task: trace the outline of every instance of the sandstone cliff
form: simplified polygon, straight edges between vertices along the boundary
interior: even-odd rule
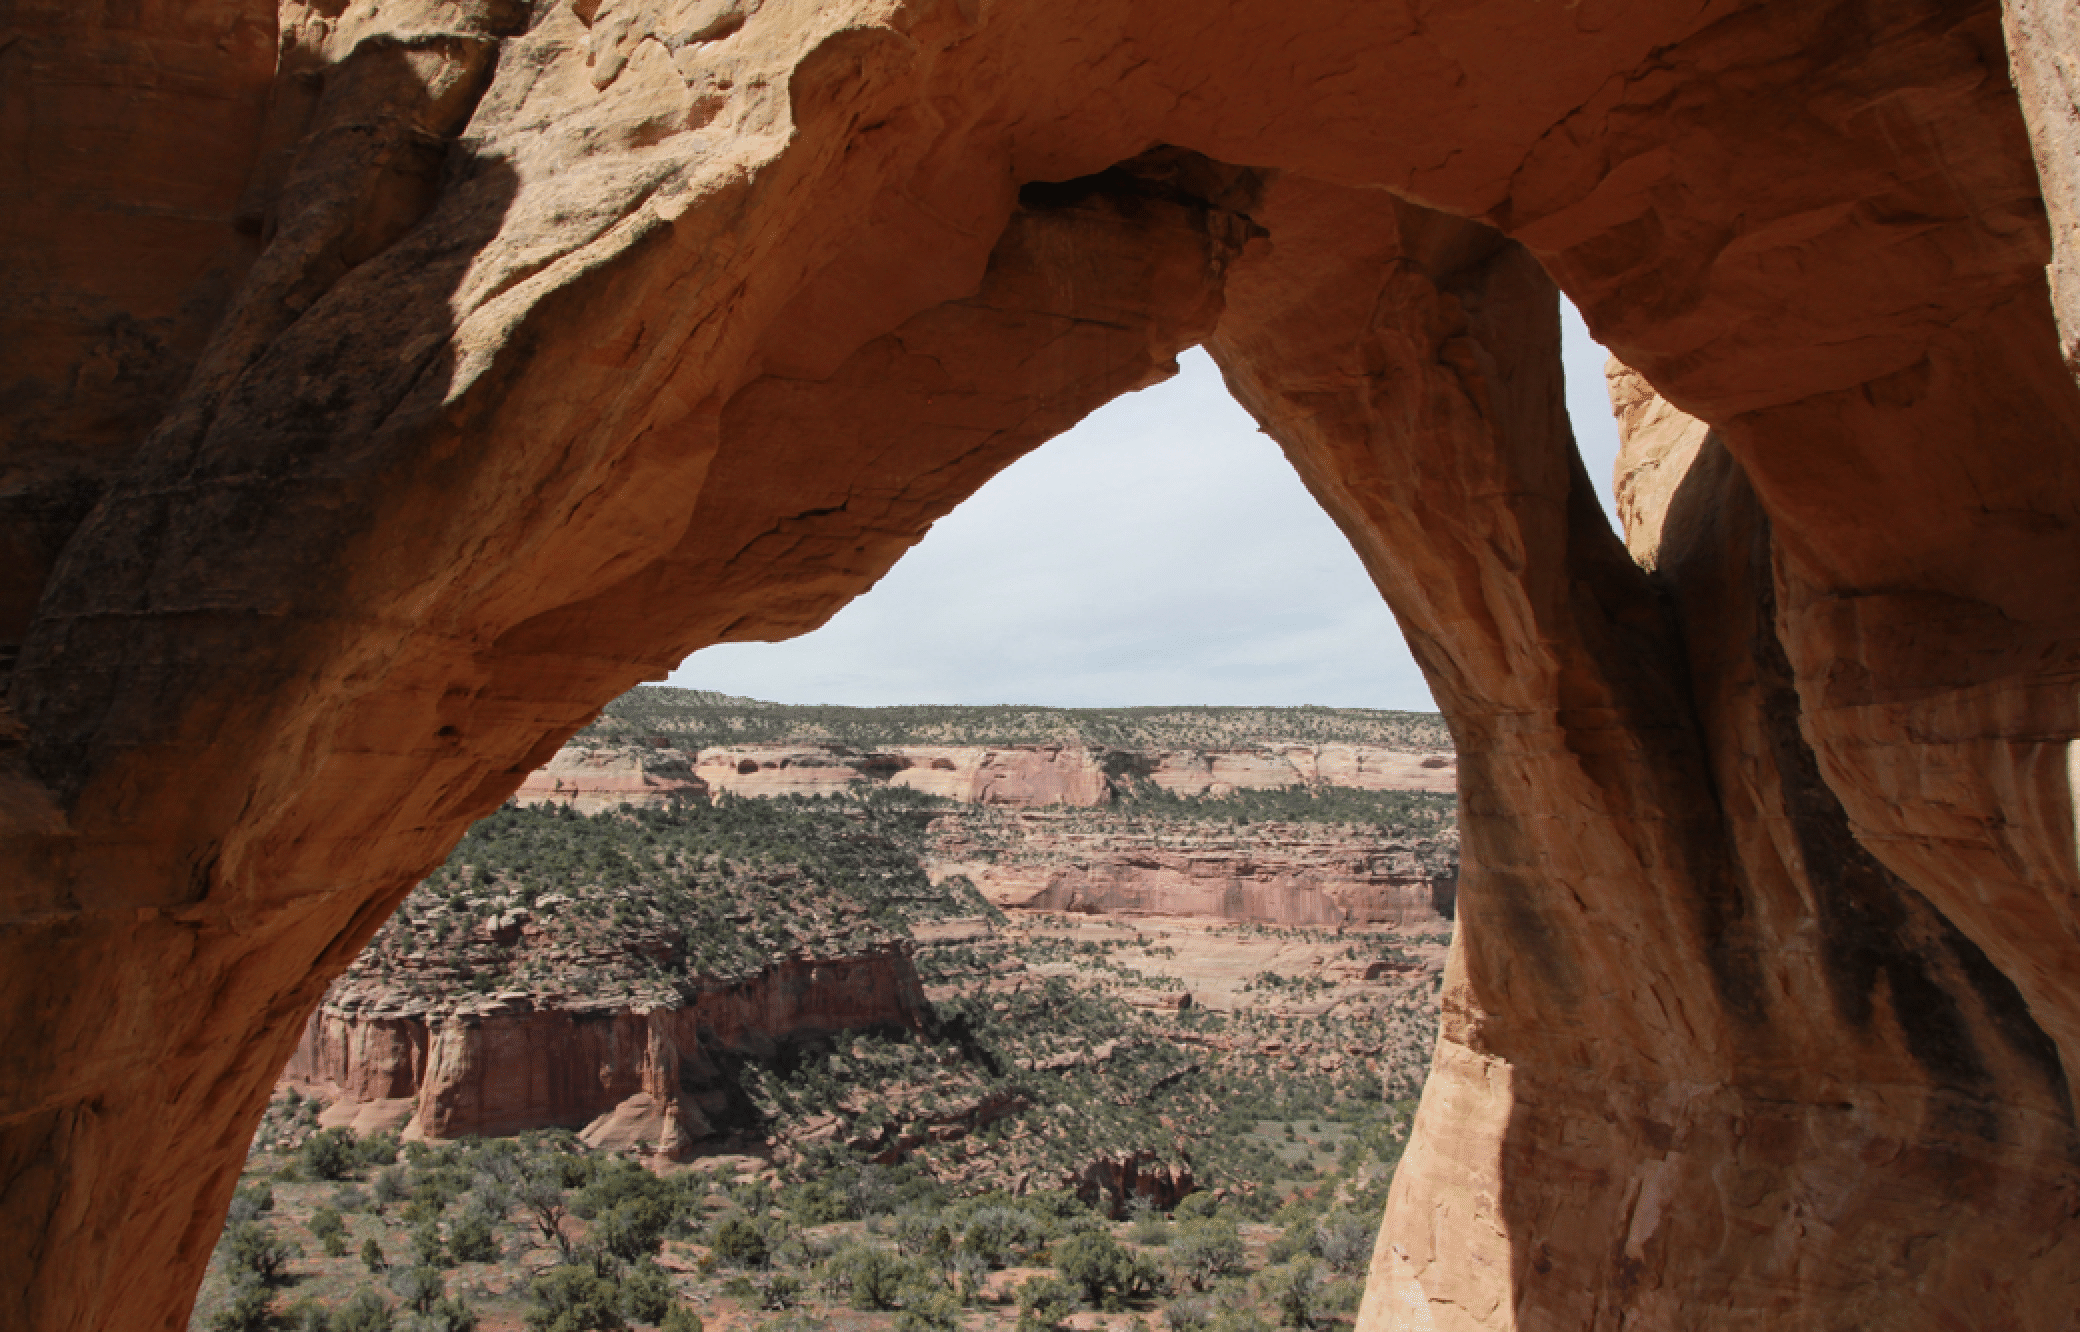
[[[1452,742],[1442,717],[1435,713],[1353,708],[1209,706],[1143,706],[1100,708],[1054,708],[1019,705],[919,705],[876,707],[782,704],[694,689],[642,684],[613,700],[578,735],[589,743],[663,742],[682,749],[751,745],[827,745],[861,751],[911,747],[1040,747],[1134,751],[1215,751],[1273,744],[1356,745],[1413,753],[1449,752]]]
[[[757,801],[580,818],[569,801],[504,811],[474,828],[445,867],[421,885],[335,984],[309,1019],[284,1077],[327,1103],[323,1122],[431,1138],[504,1134],[555,1126],[578,1128],[588,1143],[674,1159],[717,1128],[737,1127],[757,1119],[736,1078],[737,1067],[851,1030],[923,1027],[930,1013],[911,958],[910,924],[981,906],[971,892],[933,889],[912,850],[930,814],[893,799],[801,816]]]
[[[584,815],[628,805],[647,809],[664,808],[707,796],[711,789],[684,755],[672,750],[640,745],[599,746],[565,745],[542,767],[530,773],[513,797],[523,805],[565,805]]]
[[[2040,0],[1357,4],[1072,0],[548,4],[211,0],[191,5],[18,5],[7,21],[1,333],[12,350],[0,508],[0,839],[7,853],[0,1001],[13,1056],[0,1091],[0,1323],[37,1332],[179,1326],[249,1132],[323,988],[463,833],[612,699],[706,644],[800,634],[873,585],[931,524],[1017,458],[1201,344],[1351,542],[1405,629],[1457,742],[1467,856],[1436,1071],[1381,1242],[1363,1327],[2065,1327],[2080,1272],[2071,1076],[2080,1056],[2080,863],[2073,855],[2080,497],[2068,16]],[[1556,287],[1658,396],[1706,427],[1647,569],[1610,533],[1572,446],[1560,380]]]
[[[337,986],[309,1019],[283,1080],[327,1103],[320,1124],[350,1126],[360,1134],[400,1129],[406,1139],[506,1135],[548,1127],[570,1127],[593,1147],[677,1160],[701,1139],[749,1120],[743,1092],[725,1066],[727,1057],[770,1060],[786,1049],[857,1029],[918,1027],[929,1012],[906,950],[893,942],[865,955],[784,959],[747,980],[687,987],[667,1006],[638,1007],[625,1000],[555,993],[414,997],[404,975],[381,987]]]
[[[833,744],[792,743],[727,746],[689,751],[667,747],[663,735],[640,743],[570,743],[524,781],[515,795],[522,804],[569,804],[586,814],[626,803],[656,809],[713,791],[750,797],[839,794],[860,783],[878,783],[972,804],[1025,808],[1059,805],[1090,807],[1114,802],[1141,781],[1172,794],[1224,796],[1238,791],[1330,786],[1356,790],[1452,792],[1456,789],[1457,760],[1450,752],[1397,750],[1374,745],[1268,743],[1222,750],[1125,750],[1042,745],[1000,746],[896,746],[864,751]]]
[[[1393,840],[1376,828],[1322,823],[1251,823],[1240,828],[1197,821],[1126,817],[1107,819],[1031,813],[985,822],[952,814],[935,821],[928,865],[935,880],[963,876],[999,907],[1103,914],[1156,915],[1293,925],[1385,924],[1420,927],[1442,924],[1452,915],[1457,879],[1456,848],[1448,843]]]

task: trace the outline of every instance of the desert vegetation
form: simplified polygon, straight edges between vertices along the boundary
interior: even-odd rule
[[[430,1014],[513,993],[667,1007],[792,959],[888,954],[929,998],[909,1024],[799,1035],[758,1056],[716,1054],[731,1108],[688,1161],[638,1160],[589,1147],[569,1130],[430,1144],[324,1127],[320,1101],[285,1086],[264,1118],[192,1324],[196,1332],[581,1332],[619,1328],[1038,1332],[1111,1319],[1121,1332],[1250,1332],[1317,1327],[1351,1317],[1371,1234],[1407,1135],[1435,1031],[1437,967],[1447,932],[1115,921],[999,911],[958,874],[933,881],[925,865],[952,821],[986,839],[1001,816],[903,790],[871,787],[835,797],[720,798],[671,810],[506,808],[479,824],[382,930],[341,986]],[[1325,816],[1382,845],[1452,833],[1449,801],[1253,792],[1238,800],[1178,799],[1155,791],[1129,812],[1047,815],[1148,829]],[[1208,981],[1210,955],[1235,975]]]
[[[1270,743],[1362,743],[1414,750],[1450,750],[1451,740],[1439,714],[1343,708],[1155,707],[1095,709],[931,705],[867,708],[773,704],[714,692],[642,685],[617,699],[580,736],[601,742],[669,736],[679,748],[812,741],[865,749],[894,745],[1073,745],[1127,749],[1228,748]]]
[[[568,1132],[429,1145],[319,1131],[292,1152],[256,1152],[250,1159],[191,1326],[211,1332],[435,1332],[612,1332],[641,1327],[683,1332],[740,1327],[800,1332],[837,1326],[911,1332],[1057,1328],[1082,1309],[1122,1317],[1124,1324],[1244,1332],[1323,1327],[1352,1312],[1406,1107],[1336,1107],[1319,1119],[1261,1123],[1250,1132],[1291,1174],[1312,1154],[1337,1163],[1281,1194],[1195,1190],[1166,1211],[1142,1198],[1115,1215],[1066,1189],[958,1191],[917,1162],[882,1164],[834,1150],[778,1172],[729,1156],[665,1174],[586,1149]]]

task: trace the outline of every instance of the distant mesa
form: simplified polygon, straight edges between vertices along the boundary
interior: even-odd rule
[[[1456,762],[1434,717],[1319,709],[799,709],[690,691],[645,689],[620,701],[525,780],[512,807],[479,825],[382,930],[310,1017],[283,1081],[328,1105],[321,1123],[435,1139],[569,1126],[594,1148],[671,1161],[750,1122],[734,1067],[857,1030],[924,1030],[934,1001],[912,963],[917,949],[1001,948],[990,922],[1002,909],[1275,926],[1448,931],[1457,879]],[[1137,1158],[1092,1163],[1079,1188],[1173,1200],[1191,1179]],[[1180,1013],[1199,1002],[1190,990],[1133,982],[1117,996],[1136,1009]],[[772,860],[769,820],[786,821],[788,855],[821,838],[820,869]],[[707,807],[714,798],[836,797],[835,807]],[[894,1159],[915,1146],[899,1134],[874,1149]],[[954,1117],[970,1131],[989,1119],[971,1108]],[[628,807],[645,818],[586,818]]]
[[[1453,792],[1457,762],[1440,719],[1430,714],[1349,709],[1161,708],[1067,710],[1012,707],[839,708],[762,703],[704,691],[644,687],[619,700],[524,783],[514,798],[523,804],[564,804],[584,814],[617,807],[660,808],[721,792],[742,796],[831,795],[874,782],[971,804],[1024,809],[1052,806],[1091,807],[1115,803],[1142,782],[1177,796],[1227,796],[1236,792],[1325,786],[1367,791]]]

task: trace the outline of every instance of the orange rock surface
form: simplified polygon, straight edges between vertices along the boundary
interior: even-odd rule
[[[923,1020],[923,993],[907,956],[894,947],[861,957],[781,960],[750,980],[707,987],[688,1004],[640,1007],[567,995],[500,994],[469,1002],[413,1003],[397,994],[336,994],[310,1016],[283,1080],[328,1102],[324,1125],[349,1125],[359,1132],[400,1131],[406,1139],[495,1136],[554,1126],[574,1128],[592,1146],[675,1160],[728,1114],[728,1085],[714,1056],[730,1054],[768,1059],[790,1041],[875,1026],[913,1027]]]
[[[588,814],[626,804],[655,809],[715,791],[747,796],[838,794],[861,782],[881,782],[967,803],[1025,808],[1055,805],[1096,806],[1115,799],[1118,779],[1144,778],[1174,795],[1197,796],[1322,784],[1376,791],[1453,791],[1457,759],[1451,754],[1405,752],[1372,745],[1269,745],[1237,750],[1126,751],[1064,746],[898,746],[864,752],[832,744],[765,744],[713,747],[691,753],[652,745],[589,745],[573,741],[525,778],[515,796],[523,804],[566,804]]]
[[[2080,630],[2080,401],[2068,357],[2075,320],[2070,14],[2040,0],[1891,0],[1189,4],[1152,0],[349,1],[322,5],[17,6],[5,19],[6,470],[0,473],[0,1016],[11,1042],[0,1094],[0,1325],[36,1331],[181,1327],[265,1096],[326,986],[414,882],[606,701],[707,643],[798,634],[870,586],[936,519],[1021,454],[1202,342],[1353,544],[1406,630],[1456,738],[1467,865],[1435,1074],[1389,1210],[1361,1327],[2066,1327],[2080,1270],[2071,1078],[2080,1049],[2080,901],[2072,780]],[[1570,445],[1560,389],[1555,284],[1643,385],[1710,430],[1693,451],[1639,441],[1665,475],[1634,494],[1636,561],[1608,530]]]
[[[528,774],[514,795],[521,805],[565,805],[585,815],[615,809],[625,803],[643,809],[664,808],[709,796],[710,785],[699,777],[682,753],[636,746],[597,747],[565,745],[544,766]]]
[[[1107,915],[1168,916],[1298,926],[1377,924],[1417,927],[1443,924],[1453,913],[1457,878],[1447,849],[1382,843],[1375,831],[1334,825],[1261,822],[1242,828],[1131,820],[1093,824],[1042,814],[1028,814],[977,839],[959,816],[938,819],[927,867],[935,882],[961,874],[999,907]]]

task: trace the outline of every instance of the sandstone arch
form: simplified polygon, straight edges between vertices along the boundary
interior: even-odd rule
[[[1458,732],[1469,848],[1444,1044],[1368,1291],[1367,1326],[2065,1325],[2075,1275],[2076,871],[2070,770],[2080,409],[2044,270],[2070,229],[2070,94],[2057,81],[2063,14],[2020,0],[2007,13],[2021,103],[1995,5],[1889,0],[1810,4],[1173,5],[1021,0],[432,0],[392,6],[216,4],[19,11],[7,61],[9,368],[0,641],[8,1074],[0,1085],[0,1311],[25,1329],[179,1325],[264,1092],[325,982],[456,835],[607,698],[708,641],[799,632],[833,612],[992,471],[1202,340],[1347,534],[1402,620]],[[1554,280],[1633,368],[1629,561],[1588,498],[1558,404]]]

